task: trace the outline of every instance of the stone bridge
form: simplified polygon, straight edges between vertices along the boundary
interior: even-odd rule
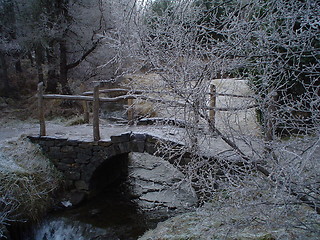
[[[97,181],[105,181],[110,183],[121,176],[125,176],[128,168],[128,153],[133,152],[145,152],[153,155],[157,155],[166,158],[159,150],[159,143],[164,141],[172,147],[172,149],[183,147],[182,144],[168,140],[161,139],[157,137],[144,133],[127,132],[119,135],[111,136],[110,140],[100,141],[71,140],[67,138],[61,138],[45,136],[28,136],[33,143],[39,144],[44,153],[63,174],[70,190],[81,192],[88,193],[96,187]],[[190,159],[186,153],[181,159],[179,164],[186,164]],[[104,175],[103,180],[99,179],[97,175]],[[166,159],[172,163],[174,159]]]

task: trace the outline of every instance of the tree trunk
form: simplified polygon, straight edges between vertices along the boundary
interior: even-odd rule
[[[42,66],[43,60],[43,49],[41,45],[37,45],[35,49],[36,64],[37,68],[38,76],[38,81],[39,83],[44,81],[43,70]]]
[[[53,93],[59,93],[57,92],[57,88],[58,84],[57,86],[58,81],[57,81],[59,77],[56,73],[54,69],[50,69],[50,65],[49,64],[48,77],[46,87],[46,92]]]
[[[16,73],[22,73],[23,72],[20,59],[18,59],[15,63],[15,67]]]
[[[3,93],[7,95],[10,91],[9,79],[8,74],[8,69],[4,53],[0,52],[0,60],[2,72],[1,77],[1,79],[3,83]]]
[[[66,42],[65,40],[61,40],[60,43],[60,74],[59,83],[61,84],[62,90],[62,94],[71,94],[71,92],[68,83],[68,76],[67,57],[67,51]]]
[[[28,52],[27,54],[28,58],[30,60],[30,64],[32,68],[34,65],[34,60],[31,52]]]
[[[48,70],[48,77],[46,87],[46,92],[54,93],[58,93],[57,91],[58,75],[55,70],[56,66],[55,62],[56,64],[55,58],[52,52],[53,48],[53,44],[51,42],[49,45],[49,49],[47,49]]]

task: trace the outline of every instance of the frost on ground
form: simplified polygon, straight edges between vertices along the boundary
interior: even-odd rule
[[[43,156],[39,148],[34,145],[25,137],[22,137],[16,140],[1,141],[0,146],[0,220],[0,226],[8,224],[12,221],[31,219],[37,219],[44,213],[47,211],[51,203],[49,195],[53,191],[60,185],[59,183],[61,178],[47,158]],[[4,228],[0,227],[0,236],[3,235]]]
[[[246,240],[282,240],[293,239],[297,240],[312,239],[319,239],[319,234],[320,228],[319,223],[320,217],[310,210],[303,207],[296,207],[294,215],[290,215],[284,206],[273,207],[272,209],[264,208],[258,205],[253,205],[241,206],[241,208],[226,206],[220,206],[213,204],[208,204],[197,211],[190,213],[186,213],[172,218],[162,223],[159,223],[156,229],[146,232],[139,240],[173,240],[181,239],[204,240],[218,239],[231,240],[237,239]],[[318,231],[310,231],[306,225],[310,224],[317,225]]]

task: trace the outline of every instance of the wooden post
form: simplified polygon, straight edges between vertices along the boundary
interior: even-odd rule
[[[134,100],[131,98],[129,98],[128,101],[128,108],[127,112],[128,116],[128,124],[131,125],[133,124],[133,118],[134,110],[133,106]]]
[[[88,101],[84,101],[82,102],[84,114],[83,118],[84,116],[84,121],[85,123],[89,123],[89,105]]]
[[[98,141],[100,140],[99,123],[99,87],[97,84],[94,88],[93,98],[94,96],[93,103],[93,133],[94,141]]]
[[[45,136],[46,134],[45,120],[44,115],[43,97],[43,82],[40,82],[38,85],[38,112],[39,116],[40,130],[40,136]]]
[[[85,123],[89,123],[89,109],[88,102],[86,101],[82,101],[83,113],[84,121]],[[85,90],[84,84],[82,82],[81,87],[81,91],[84,92]]]
[[[216,86],[212,84],[210,87],[210,108],[215,108],[216,106]],[[214,127],[215,125],[215,113],[216,113],[215,109],[210,109],[209,112],[209,117],[211,122]]]

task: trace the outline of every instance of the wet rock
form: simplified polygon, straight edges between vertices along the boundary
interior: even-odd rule
[[[146,192],[148,193],[142,195],[139,199],[140,199],[146,202],[151,203],[155,205],[161,205],[165,206],[169,208],[177,208],[175,209],[187,208],[196,205],[196,203],[195,199],[189,196],[188,197],[188,193],[182,190],[178,189],[179,190],[166,189],[166,190],[151,192]]]
[[[86,193],[85,192],[77,191],[73,191],[75,192],[71,192],[70,197],[70,201],[72,205],[72,206],[76,206],[82,202],[85,198],[86,197]]]
[[[82,180],[77,180],[79,181],[75,181],[75,186],[77,190],[89,190],[89,184]]]

